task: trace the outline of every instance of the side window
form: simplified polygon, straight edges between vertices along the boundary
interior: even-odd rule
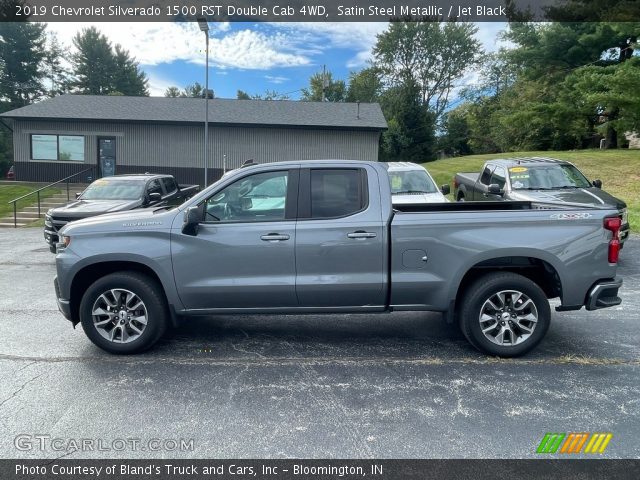
[[[503,167],[496,167],[496,168],[491,177],[490,184],[496,184],[502,189],[504,188],[506,181],[506,173]]]
[[[365,181],[366,177],[363,169],[312,169],[310,173],[311,179],[311,218],[332,218],[350,215],[362,210],[366,207],[367,201]]]
[[[160,182],[158,179],[153,179],[155,180],[150,181],[148,185],[147,186],[147,194],[154,193],[158,193],[162,195],[162,190]]]
[[[164,177],[166,178],[162,178],[162,180],[165,190],[166,194],[170,194],[175,192],[177,190],[177,186],[174,178],[170,177]]]
[[[205,222],[219,221],[224,222],[251,222],[284,220],[287,195],[288,171],[278,171],[254,174],[240,179],[215,194],[205,201]]]
[[[491,166],[487,166],[483,171],[480,180],[481,183],[485,185],[489,185],[490,183],[491,173],[492,169]]]

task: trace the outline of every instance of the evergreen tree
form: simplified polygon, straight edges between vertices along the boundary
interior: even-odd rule
[[[0,27],[0,99],[5,105],[5,110],[21,107],[37,100],[45,94],[42,82],[45,74],[42,67],[45,56],[45,24],[22,22],[1,22]]]
[[[129,56],[129,52],[123,49],[120,45],[116,45],[114,53],[114,66],[112,91],[119,92],[124,95],[131,96],[149,96],[148,85],[148,79],[145,73],[139,69],[139,63]]]
[[[77,50],[72,59],[74,66],[75,80],[73,84],[76,92],[84,94],[99,95],[105,95],[113,91],[113,79],[115,64],[111,44],[105,36],[99,32],[97,28],[92,26],[77,33],[73,40],[73,44]]]
[[[45,85],[47,89],[47,96],[52,97],[68,92],[70,88],[70,73],[64,65],[63,62],[68,55],[67,49],[62,46],[54,33],[49,33],[47,40],[45,54],[43,62],[46,80]]]

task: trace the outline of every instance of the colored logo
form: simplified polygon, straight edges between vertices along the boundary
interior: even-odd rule
[[[600,454],[604,453],[613,436],[611,433],[546,433],[538,447],[535,453],[544,454],[552,454],[556,453],[569,454],[587,453],[588,454]]]

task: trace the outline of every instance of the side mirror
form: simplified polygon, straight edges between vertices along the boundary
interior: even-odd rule
[[[488,193],[496,195],[502,195],[504,192],[499,186],[498,184],[490,184],[488,187]]]
[[[182,233],[187,235],[196,236],[198,232],[198,226],[202,219],[203,215],[203,206],[197,206],[193,207],[189,207],[184,213],[182,229]]]
[[[594,187],[601,189],[602,187],[602,181],[598,179],[597,179],[592,182],[592,183]]]
[[[75,194],[75,198],[78,199],[79,199],[82,194],[82,192],[76,192]]]
[[[162,195],[160,193],[156,192],[153,192],[148,194],[148,203],[152,203],[160,201],[162,199]]]
[[[440,188],[441,193],[446,196],[447,194],[448,196],[451,192],[451,189],[449,185],[447,184],[443,184]]]

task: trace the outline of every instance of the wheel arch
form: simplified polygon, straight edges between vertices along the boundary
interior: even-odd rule
[[[538,285],[549,299],[558,297],[562,300],[564,280],[559,265],[544,252],[523,252],[518,254],[506,253],[502,255],[492,255],[485,258],[476,258],[458,272],[454,280],[450,299],[450,303],[455,311],[460,302],[460,297],[468,285],[484,274],[492,272],[503,271],[519,274],[529,279]]]
[[[142,274],[154,280],[162,288],[162,292],[170,307],[171,318],[175,317],[169,300],[166,287],[163,283],[159,274],[150,266],[141,262],[130,260],[104,260],[85,265],[78,270],[73,277],[70,287],[70,304],[72,321],[75,326],[80,320],[79,309],[82,298],[87,289],[98,279],[107,275],[118,272],[134,272]]]

